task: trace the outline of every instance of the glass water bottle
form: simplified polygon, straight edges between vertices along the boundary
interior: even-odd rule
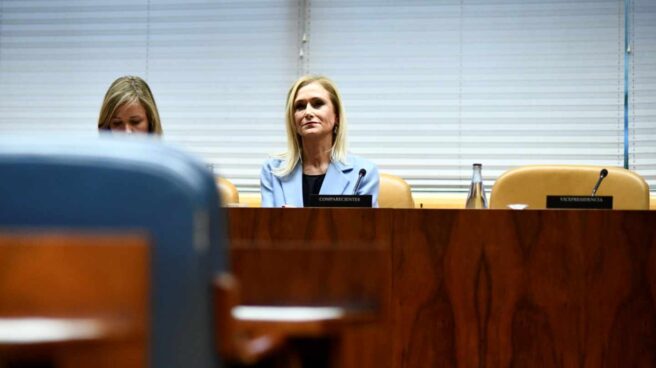
[[[487,202],[481,174],[482,164],[478,163],[473,163],[473,171],[472,178],[469,191],[466,202],[466,209],[480,209],[487,208]]]

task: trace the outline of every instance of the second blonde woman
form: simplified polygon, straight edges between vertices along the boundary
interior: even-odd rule
[[[134,76],[124,76],[115,80],[111,85],[105,95],[101,109],[98,122],[98,129],[101,131],[105,130],[122,132],[127,133],[148,133],[157,135],[161,135],[163,131],[157,107],[152,93],[147,83],[141,78]]]

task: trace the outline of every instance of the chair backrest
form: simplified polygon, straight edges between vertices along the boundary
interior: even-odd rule
[[[601,184],[597,192],[599,196],[613,196],[613,209],[633,209],[638,210],[649,209],[649,190],[648,186],[642,177],[635,173],[625,169],[617,167],[587,166],[581,165],[531,165],[508,170],[497,179],[492,189],[490,197],[490,208],[506,208],[510,204],[527,204],[528,208],[537,209],[546,208],[546,195],[590,195],[600,175],[600,171],[604,168],[608,169],[608,174]]]
[[[227,179],[222,177],[216,176],[215,181],[221,198],[221,202],[224,206],[238,204],[239,202],[239,193],[235,185],[231,181]]]
[[[380,208],[414,208],[414,201],[412,195],[411,189],[407,182],[400,177],[390,174],[384,173],[380,173],[380,182],[379,195],[378,199]]]
[[[81,139],[0,137],[0,228],[29,229],[87,230],[118,232],[125,230],[145,231],[151,239],[150,346],[148,360],[153,367],[215,367],[219,364],[214,340],[210,286],[212,275],[225,269],[224,221],[213,177],[202,162],[158,142],[144,139],[111,138]]]
[[[261,207],[261,193],[259,192],[251,192],[249,193],[241,193],[239,199],[240,206],[241,205],[245,207]]]

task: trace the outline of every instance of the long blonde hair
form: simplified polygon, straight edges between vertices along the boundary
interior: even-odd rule
[[[347,120],[341,97],[336,85],[329,78],[319,75],[307,75],[299,78],[292,86],[288,92],[286,106],[286,119],[287,151],[281,154],[276,156],[284,161],[284,165],[273,171],[274,175],[282,177],[291,173],[302,158],[302,141],[296,130],[294,118],[294,103],[299,90],[304,87],[312,83],[318,83],[329,93],[330,99],[337,116],[331,149],[331,161],[339,161],[345,163],[347,155],[347,142],[346,138],[347,128]]]
[[[111,85],[105,95],[99,116],[98,125],[98,130],[110,130],[110,122],[116,111],[120,106],[138,101],[143,106],[147,116],[149,126],[148,132],[154,134],[161,135],[163,131],[157,107],[152,93],[147,83],[139,77],[135,76],[124,76],[115,80]]]

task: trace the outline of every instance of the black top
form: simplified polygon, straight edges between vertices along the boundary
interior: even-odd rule
[[[305,207],[309,202],[309,198],[311,194],[319,194],[321,187],[325,177],[325,174],[319,175],[311,175],[303,174],[303,202]]]

